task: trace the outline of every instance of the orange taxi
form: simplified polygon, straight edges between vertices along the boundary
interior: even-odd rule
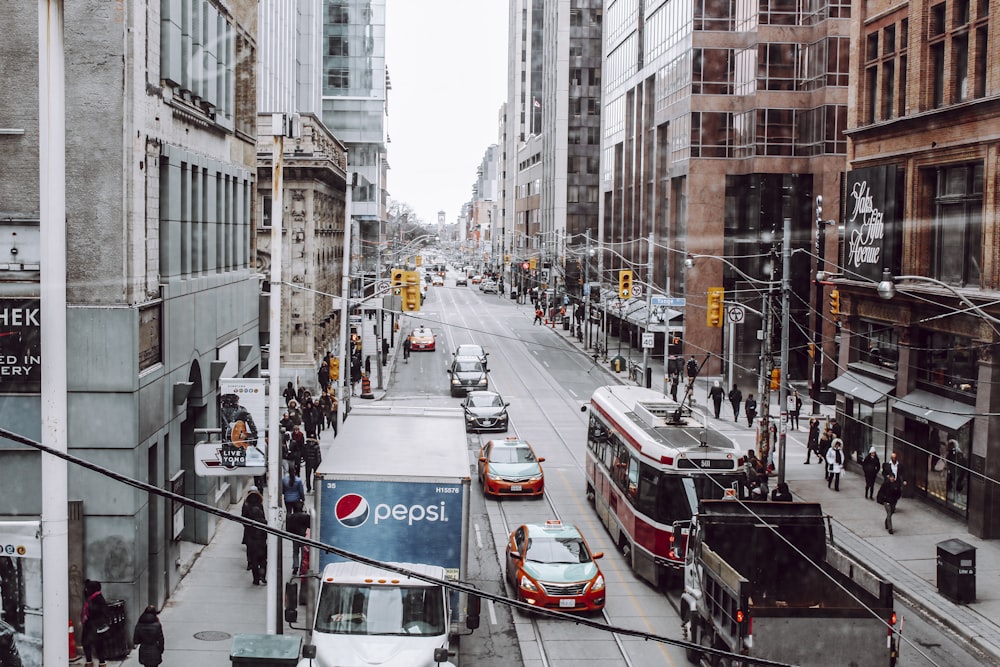
[[[543,524],[528,524],[520,526],[511,533],[506,550],[506,576],[512,585],[518,600],[539,607],[569,612],[600,612],[605,606],[605,579],[595,561],[603,557],[603,552],[593,553],[576,527],[557,521],[547,521]]]
[[[544,492],[544,477],[540,463],[545,461],[544,457],[537,457],[531,445],[525,440],[511,437],[487,441],[480,450],[478,466],[478,476],[486,496],[518,496],[541,497]]]
[[[420,327],[413,330],[410,334],[409,338],[411,346],[411,351],[434,351],[436,348],[436,338],[432,330],[426,327]]]

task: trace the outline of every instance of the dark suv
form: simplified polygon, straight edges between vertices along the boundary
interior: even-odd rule
[[[462,356],[455,358],[447,371],[450,377],[450,392],[453,397],[464,397],[471,391],[488,389],[487,371],[481,361],[475,357]]]

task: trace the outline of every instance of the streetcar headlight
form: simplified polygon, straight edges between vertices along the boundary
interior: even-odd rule
[[[599,591],[605,589],[605,582],[603,576],[603,574],[599,574],[593,582],[591,587],[591,591]]]
[[[522,589],[537,592],[539,589],[527,576],[522,574],[520,581],[520,586]]]

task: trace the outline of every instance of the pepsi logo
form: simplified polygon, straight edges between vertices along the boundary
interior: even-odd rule
[[[353,528],[365,524],[369,517],[370,513],[370,507],[368,501],[360,495],[355,493],[349,493],[338,499],[335,506],[335,514],[337,521],[346,527]]]

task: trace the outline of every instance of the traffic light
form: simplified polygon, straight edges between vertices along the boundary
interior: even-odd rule
[[[833,289],[835,290],[831,290],[830,297],[830,312],[835,318],[839,316],[840,312],[840,295],[838,289]]]
[[[422,257],[421,255],[417,255],[416,257],[415,255],[415,266],[417,267],[421,267],[422,265]]]
[[[404,277],[406,272],[402,269],[398,268],[393,268],[391,272],[391,280],[392,294],[399,297],[402,293],[402,287],[404,283]]]
[[[509,265],[511,260],[511,258],[510,254],[505,254],[504,257],[504,263],[505,265]]]
[[[780,390],[780,368],[774,368],[771,370],[770,381],[770,390]]]
[[[535,258],[530,258],[529,261],[529,269],[533,271],[534,270],[536,270],[537,264],[537,259]]]
[[[404,282],[402,298],[402,311],[409,312],[419,311],[421,303],[420,282],[420,274],[416,271],[408,271],[403,273]]]
[[[331,357],[329,364],[328,372],[330,380],[335,380],[339,379],[340,361],[339,357]]]
[[[712,287],[708,289],[707,310],[707,326],[713,328],[719,328],[723,326],[723,312],[724,288],[718,287]]]
[[[632,297],[633,289],[633,272],[630,270],[619,270],[619,297],[622,299],[628,299]]]

